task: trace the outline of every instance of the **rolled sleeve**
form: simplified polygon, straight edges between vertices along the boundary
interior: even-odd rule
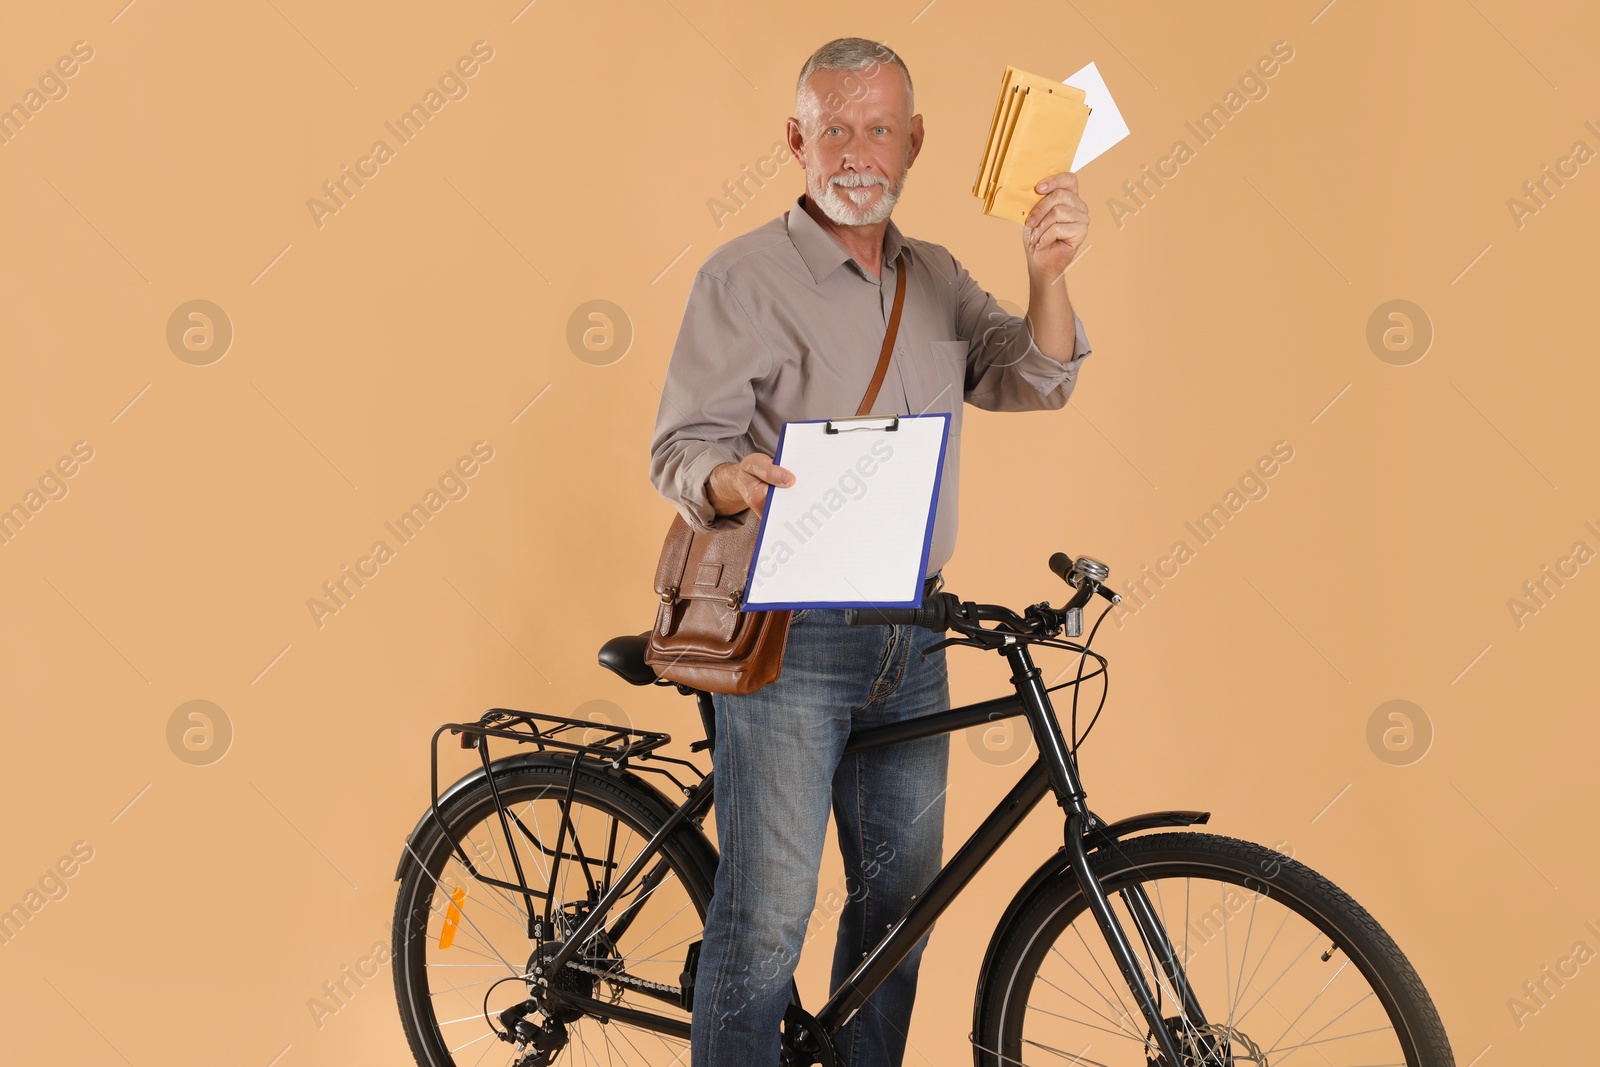
[[[1082,359],[1092,352],[1081,318],[1074,312],[1075,340],[1071,359],[1064,362],[1045,354],[1034,339],[1025,317],[1009,314],[992,294],[983,289],[958,261],[953,261],[957,280],[957,328],[961,338],[969,341],[966,401],[980,408],[1001,411],[1056,409],[1065,405],[1074,387]]]
[[[771,349],[726,281],[701,270],[693,282],[663,388],[650,450],[650,477],[658,492],[674,506],[692,528],[705,533],[729,527],[730,517],[717,515],[708,497],[706,480],[716,465],[739,460],[754,450],[748,433],[755,405],[755,385],[768,375],[772,362]]]

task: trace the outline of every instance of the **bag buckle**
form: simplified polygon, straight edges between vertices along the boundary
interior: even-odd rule
[[[678,598],[678,588],[674,586],[667,586],[662,591],[660,595],[660,599],[663,604],[670,605],[674,604]]]

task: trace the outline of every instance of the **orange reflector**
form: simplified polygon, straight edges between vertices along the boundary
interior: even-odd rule
[[[461,917],[460,907],[466,896],[465,886],[455,888],[451,896],[451,902],[448,907],[440,937],[439,944],[440,949],[448,949],[452,945],[459,921]]]

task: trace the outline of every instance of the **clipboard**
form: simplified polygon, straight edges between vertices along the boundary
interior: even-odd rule
[[[920,606],[949,434],[950,412],[915,415],[866,415],[785,422],[773,460],[795,472],[796,484],[786,487],[769,486],[739,610]]]

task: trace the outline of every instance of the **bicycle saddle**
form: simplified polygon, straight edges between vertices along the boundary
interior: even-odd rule
[[[644,655],[647,647],[649,631],[641,634],[620,636],[607,641],[599,651],[599,663],[633,685],[650,685],[657,681],[656,672],[645,662]]]

